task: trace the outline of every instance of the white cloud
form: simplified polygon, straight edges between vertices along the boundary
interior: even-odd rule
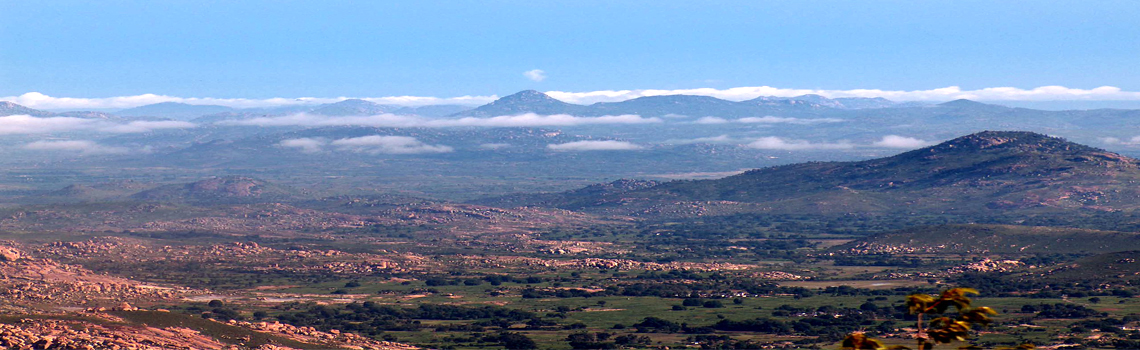
[[[1100,139],[1103,143],[1113,145],[1140,145],[1140,136],[1135,136],[1127,140],[1122,140],[1118,138],[1114,137],[1104,137]]]
[[[782,88],[767,86],[727,88],[607,90],[581,92],[547,91],[550,96],[569,103],[585,104],[620,101],[647,96],[675,95],[679,94],[709,96],[736,101],[747,100],[762,96],[793,97],[808,94],[815,94],[831,98],[856,97],[881,97],[897,101],[947,101],[962,98],[983,101],[1140,101],[1140,92],[1123,90],[1117,87],[1105,86],[1089,89],[1070,88],[1062,86],[1043,86],[1030,89],[1011,87],[995,87],[972,90],[967,90],[954,86],[924,90],[897,90],[863,89],[837,90]],[[240,108],[313,105],[343,101],[352,97],[317,98],[313,97],[287,98],[280,97],[263,99],[178,97],[152,94],[98,98],[53,97],[37,92],[29,92],[22,95],[0,97],[0,101],[9,101],[32,108],[45,109],[102,109],[129,108],[161,102],[175,102],[198,105],[219,105]],[[495,95],[450,97],[412,96],[365,97],[357,98],[377,103],[411,106],[446,104],[478,105],[488,103],[499,97]],[[545,78],[545,71],[533,70],[523,73],[530,79],[540,81]]]
[[[0,134],[36,134],[60,132],[72,132],[85,131],[119,133],[134,133],[147,132],[159,129],[182,128],[191,128],[197,126],[192,123],[181,121],[134,121],[124,124],[120,124],[98,119],[67,117],[36,117],[25,115],[12,115],[0,117]]]
[[[505,143],[487,143],[479,145],[479,149],[495,150],[508,148],[512,147],[512,145]]]
[[[528,71],[524,72],[523,75],[529,79],[536,82],[540,82],[546,79],[546,75],[544,71],[539,69],[535,69]]]
[[[99,129],[101,131],[117,133],[137,133],[148,132],[160,129],[179,129],[196,127],[197,125],[193,123],[182,121],[132,121],[126,124],[121,124],[106,126]]]
[[[220,122],[229,125],[266,126],[363,126],[386,127],[459,127],[463,126],[486,127],[521,127],[566,126],[604,124],[635,124],[662,123],[661,118],[646,118],[635,115],[626,115],[591,117],[577,117],[569,115],[540,115],[528,113],[519,115],[484,118],[468,117],[456,119],[435,119],[412,116],[402,116],[389,114],[355,117],[333,117],[304,114],[297,114],[279,117],[266,117]]]
[[[746,147],[760,149],[783,150],[815,150],[838,149],[850,149],[855,147],[854,145],[844,141],[833,143],[814,143],[804,140],[787,139],[769,136],[760,138],[746,145]]]
[[[319,153],[327,142],[321,139],[311,138],[298,138],[296,139],[286,139],[278,143],[278,147],[291,148],[298,148],[305,153]]]
[[[748,117],[737,119],[736,122],[745,123],[764,123],[768,124],[777,123],[800,124],[806,125],[808,124],[829,123],[842,122],[842,119],[832,118],[806,118],[784,117],[765,116],[763,117]]]
[[[588,104],[599,102],[613,102],[648,96],[677,95],[693,95],[710,96],[728,100],[741,101],[763,96],[792,97],[808,94],[815,94],[831,98],[858,97],[880,97],[898,101],[946,101],[958,99],[968,99],[984,101],[1109,101],[1140,100],[1140,92],[1126,91],[1116,87],[1104,86],[1092,89],[1081,89],[1058,86],[1044,86],[1031,89],[1024,89],[1012,87],[997,87],[974,90],[964,90],[957,86],[953,86],[926,90],[897,90],[863,89],[838,90],[781,88],[767,86],[741,87],[725,89],[704,88],[663,90],[652,89],[634,90],[609,90],[582,92],[549,91],[545,93],[552,97],[569,103]]]
[[[703,117],[693,122],[699,124],[722,124],[729,123],[729,120],[723,118],[717,117],[713,117]]]
[[[886,135],[881,139],[872,143],[872,146],[877,147],[892,148],[911,149],[923,147],[930,145],[931,143],[927,141],[915,138],[896,135]]]
[[[664,143],[679,144],[707,143],[734,143],[739,141],[727,135],[720,135],[713,137],[704,137],[689,139],[679,139],[669,140]]]
[[[31,108],[42,109],[113,109],[130,108],[164,102],[175,102],[196,105],[219,105],[239,108],[278,107],[283,106],[316,105],[344,101],[353,97],[317,98],[311,97],[254,99],[232,98],[209,98],[181,97],[151,94],[97,98],[52,97],[38,92],[31,92],[16,96],[0,97],[0,101],[8,101]],[[361,99],[377,103],[407,106],[417,106],[447,104],[478,105],[485,104],[495,100],[499,96],[464,96],[445,98],[425,96],[407,96],[365,97]]]
[[[560,144],[551,144],[547,146],[549,149],[557,151],[595,151],[618,150],[636,150],[645,149],[642,146],[624,141],[578,141]]]
[[[739,123],[766,124],[773,124],[780,123],[806,125],[824,123],[830,123],[843,122],[843,119],[831,118],[806,118],[784,117],[767,116],[761,117],[748,117],[731,120],[723,118],[710,116],[697,119],[694,123],[699,124],[714,124]]]
[[[568,115],[539,115],[531,113],[511,116],[501,116],[486,118],[467,117],[454,120],[433,120],[432,122],[441,126],[478,126],[511,127],[527,126],[531,127],[544,126],[564,126],[606,124],[638,124],[659,123],[663,121],[658,118],[645,118],[635,115],[614,115],[595,117],[579,117]]]
[[[54,117],[42,118],[25,115],[12,115],[0,117],[0,134],[30,134],[74,131],[94,128],[100,121],[95,119],[91,119],[68,117]]]
[[[111,154],[121,154],[130,153],[130,149],[125,147],[105,146],[89,140],[74,140],[54,141],[42,140],[29,143],[23,146],[25,149],[47,151],[59,151],[76,152],[86,155]]]
[[[331,142],[330,144],[340,150],[360,153],[381,154],[410,154],[433,153],[443,153],[452,152],[454,148],[443,145],[432,145],[426,144],[413,137],[401,136],[389,136],[372,135],[360,137],[339,139]]]

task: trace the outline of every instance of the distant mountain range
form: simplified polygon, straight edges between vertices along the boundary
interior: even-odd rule
[[[632,187],[625,191],[572,191],[556,196],[536,197],[529,202],[516,196],[484,200],[482,204],[538,205],[590,212],[642,216],[693,216],[748,212],[797,213],[983,213],[989,211],[1043,211],[1067,209],[1110,210],[1134,210],[1140,207],[1140,171],[1137,160],[1102,150],[1031,132],[1004,132],[986,131],[958,138],[936,145],[885,158],[854,162],[811,162],[759,169],[716,180],[674,181],[644,188]]]
[[[901,103],[879,98],[827,98],[816,94],[793,97],[763,97],[737,102],[705,96],[680,95],[650,96],[621,101],[580,105],[563,102],[538,91],[526,90],[475,108],[459,105],[438,105],[407,107],[378,104],[367,100],[352,99],[321,105],[239,109],[213,105],[193,105],[170,102],[142,106],[113,113],[71,112],[58,114],[32,109],[7,102],[0,106],[0,115],[24,114],[41,117],[56,116],[95,117],[109,119],[167,118],[192,121],[202,124],[299,113],[330,116],[353,116],[383,114],[414,115],[431,118],[489,117],[530,113],[545,115],[561,114],[578,116],[631,115],[676,119],[710,117],[722,118],[705,125],[706,130],[717,129],[710,124],[721,123],[724,131],[740,130],[737,123],[751,123],[761,126],[797,124],[802,125],[830,123],[806,130],[792,130],[788,136],[800,137],[815,134],[866,137],[866,133],[903,133],[940,139],[985,129],[1026,130],[1051,133],[1064,130],[1067,136],[1099,137],[1103,135],[1125,137],[1114,133],[1131,130],[1140,135],[1140,127],[1134,121],[1140,118],[1140,110],[1107,109],[1052,111],[1008,107],[965,100],[952,101],[939,104]]]
[[[301,113],[330,116],[361,116],[382,114],[413,115],[428,117],[442,117],[470,109],[470,106],[444,104],[446,105],[408,106],[385,105],[358,99],[348,99],[339,102],[310,106],[293,106],[266,108],[246,108],[242,109],[216,105],[196,105],[174,102],[166,102],[147,105],[112,112],[100,111],[73,111],[56,113],[30,108],[7,101],[0,101],[0,116],[15,115],[28,115],[36,117],[48,117],[55,116],[109,119],[146,119],[165,118],[179,120],[192,120],[209,123],[225,120],[233,120],[267,116]]]
[[[889,108],[903,105],[892,101],[880,98],[853,98],[831,99],[817,95],[806,95],[788,98],[780,97],[759,97],[755,99],[737,102],[705,96],[682,95],[648,96],[617,102],[606,102],[596,103],[588,106],[566,103],[534,90],[526,90],[503,98],[471,110],[457,113],[452,116],[466,116],[483,117],[532,113],[543,115],[562,114],[581,116],[594,116],[631,114],[649,117],[659,117],[668,115],[734,117],[750,117],[789,112],[806,113],[828,109],[848,109]]]
[[[845,98],[831,99],[817,95],[806,95],[795,97],[764,97],[738,102],[703,96],[679,95],[641,97],[625,101],[597,103],[588,106],[566,103],[534,90],[526,90],[504,97],[485,105],[474,108],[461,105],[435,105],[412,107],[379,104],[361,99],[349,99],[333,103],[311,106],[297,106],[273,108],[248,108],[242,109],[216,105],[196,105],[174,102],[165,102],[125,109],[110,114],[123,117],[158,117],[182,120],[198,119],[205,122],[239,119],[270,115],[281,115],[301,112],[318,115],[335,116],[356,116],[381,114],[414,115],[429,117],[486,117],[532,113],[543,115],[564,114],[580,116],[591,116],[633,114],[651,117],[674,115],[733,117],[761,116],[777,113],[792,113],[801,114],[833,109],[847,110],[887,108],[917,105],[913,103],[900,103],[881,98]],[[25,114],[36,116],[51,116],[51,112],[35,110],[8,102],[0,106],[0,115]]]
[[[137,117],[147,116],[154,117],[165,117],[175,119],[189,120],[204,115],[234,111],[235,109],[230,107],[213,105],[194,105],[172,102],[164,102],[162,103],[152,104],[118,111],[113,113],[120,116]]]

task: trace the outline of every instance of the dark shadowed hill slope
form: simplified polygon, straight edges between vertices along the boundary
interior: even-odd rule
[[[627,192],[649,188],[661,184],[656,181],[622,179],[609,183],[595,184],[582,188],[564,192],[552,193],[524,194],[516,194],[473,201],[476,204],[504,207],[535,206],[541,207],[570,206],[580,207],[600,204],[592,201],[621,194]]]
[[[1037,269],[1020,276],[1011,276],[1011,278],[1049,283],[1088,283],[1104,287],[1109,290],[1112,286],[1140,284],[1140,250],[1130,250],[1102,254],[1086,257],[1073,262],[1051,267]]]

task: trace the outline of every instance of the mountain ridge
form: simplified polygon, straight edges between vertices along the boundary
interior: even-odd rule
[[[986,131],[960,137],[932,146],[888,157],[854,162],[809,162],[750,170],[738,175],[712,180],[673,181],[642,189],[548,204],[557,208],[626,215],[656,215],[673,207],[695,206],[717,207],[716,212],[802,212],[813,211],[837,213],[850,212],[879,213],[905,211],[946,212],[974,212],[988,210],[1022,210],[1078,208],[1098,210],[1140,209],[1140,191],[1128,185],[1140,180],[1140,168],[1137,160],[1099,149],[1032,132]]]

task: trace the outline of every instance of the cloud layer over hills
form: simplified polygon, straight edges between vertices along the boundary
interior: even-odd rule
[[[34,134],[58,132],[87,131],[114,133],[139,133],[162,129],[171,129],[192,128],[197,124],[183,121],[143,121],[115,122],[97,119],[69,117],[35,117],[27,115],[10,115],[0,117],[0,135],[7,134]]]
[[[484,118],[469,117],[454,119],[436,119],[388,114],[365,116],[332,117],[300,113],[286,116],[274,117],[262,117],[243,120],[220,122],[225,125],[266,126],[351,126],[398,127],[460,127],[467,126],[490,127],[529,127],[552,126],[568,126],[602,124],[642,124],[663,122],[658,118],[647,118],[635,115],[622,115],[591,117],[578,117],[564,114],[548,115],[540,115],[532,113]]]
[[[1072,88],[1061,86],[1043,86],[1031,89],[1011,87],[995,87],[970,90],[955,86],[924,90],[851,89],[845,90],[780,88],[768,86],[726,88],[601,90],[583,92],[547,91],[548,95],[565,102],[579,104],[622,101],[645,96],[682,95],[710,96],[733,101],[741,101],[762,96],[791,97],[812,94],[832,98],[865,97],[880,97],[896,101],[946,101],[958,99],[966,99],[988,101],[1140,101],[1140,92],[1125,91],[1117,87],[1105,86],[1088,89]],[[218,105],[239,108],[302,106],[332,103],[349,99],[349,97],[323,98],[309,97],[289,98],[283,97],[259,99],[243,98],[182,97],[152,94],[98,98],[56,97],[37,92],[30,92],[17,96],[0,97],[0,101],[8,101],[38,109],[123,109],[164,102],[175,102],[198,105]],[[360,99],[376,103],[407,106],[417,106],[447,104],[478,105],[494,101],[498,95],[484,96],[435,97],[425,96],[405,96],[365,97]],[[545,76],[535,70],[526,75],[532,79]]]

